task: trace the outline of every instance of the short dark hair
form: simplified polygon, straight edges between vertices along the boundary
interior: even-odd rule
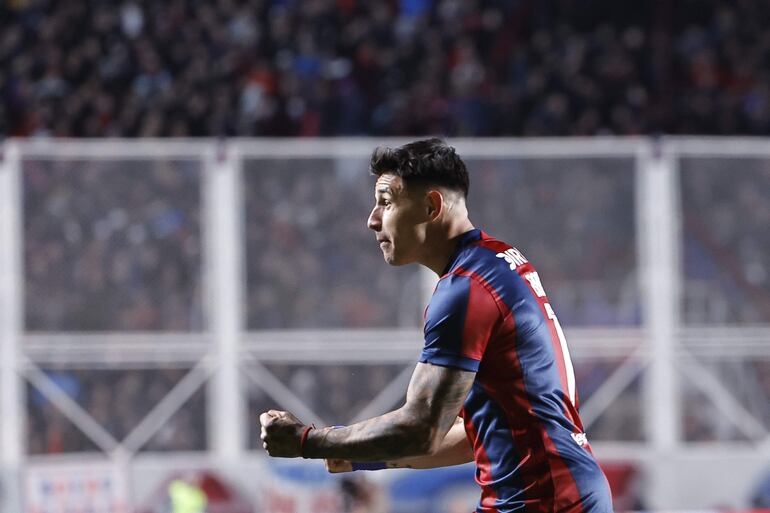
[[[413,182],[428,183],[443,186],[455,190],[461,191],[467,199],[469,188],[469,176],[465,165],[453,147],[449,146],[441,139],[435,138],[412,142],[396,148],[378,147],[373,151],[370,163],[370,171],[374,176],[379,176],[385,173],[392,173],[402,178],[406,184]]]

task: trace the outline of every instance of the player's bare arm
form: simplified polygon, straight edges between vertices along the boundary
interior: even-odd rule
[[[474,457],[472,449],[465,432],[464,421],[458,416],[453,425],[442,441],[439,447],[434,453],[384,462],[386,468],[399,468],[426,469],[459,465],[473,461]],[[352,461],[337,459],[326,459],[326,467],[329,472],[334,473],[349,472],[353,470]]]
[[[414,457],[404,458],[386,462],[387,468],[401,468],[424,469],[434,468],[458,465],[470,462],[474,460],[474,456],[472,448],[468,440],[465,430],[464,421],[461,417],[457,417],[453,425],[442,441],[438,449],[431,453]]]
[[[378,417],[343,428],[324,428],[309,431],[302,451],[301,437],[305,427],[290,413],[272,411],[261,414],[263,445],[271,456],[337,459],[357,461],[390,461],[436,453],[442,446],[442,442],[455,422],[475,378],[476,373],[428,364],[418,363],[413,374],[408,388],[406,402],[401,408]]]

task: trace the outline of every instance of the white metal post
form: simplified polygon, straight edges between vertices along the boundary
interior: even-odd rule
[[[242,184],[240,156],[235,145],[212,147],[206,156],[203,185],[204,234],[206,286],[206,309],[209,329],[214,336],[216,347],[216,368],[209,385],[207,423],[211,450],[224,461],[232,461],[238,458],[245,448],[245,403],[239,382],[238,357],[239,340],[243,324],[243,314],[245,279],[243,271]]]
[[[652,450],[648,462],[652,464],[663,464],[671,458],[680,441],[681,429],[680,393],[675,366],[675,351],[677,327],[679,321],[681,268],[680,259],[680,221],[676,159],[662,143],[653,142],[640,151],[636,185],[639,272],[644,326],[648,335],[649,364],[645,378],[643,410],[648,443]],[[671,484],[655,477],[660,474],[649,467],[650,499],[669,495],[663,491]],[[659,504],[652,504],[648,507],[666,507]]]
[[[20,182],[20,155],[18,146],[12,141],[5,145],[3,158],[0,162],[0,420],[0,471],[8,471],[10,475],[18,475],[23,461],[24,451],[23,435],[24,427],[24,393],[19,354],[20,334],[23,328],[22,279],[21,191]],[[18,485],[4,491],[7,505],[19,504]]]

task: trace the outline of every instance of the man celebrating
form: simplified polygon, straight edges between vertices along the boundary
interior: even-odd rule
[[[272,457],[325,458],[331,472],[388,468],[432,468],[476,461],[476,479],[483,490],[477,513],[537,512],[584,513],[612,512],[611,496],[607,482],[593,455],[578,414],[574,374],[565,338],[536,270],[516,248],[494,239],[471,225],[466,206],[469,183],[466,167],[453,148],[436,138],[394,148],[377,148],[372,155],[370,170],[376,176],[375,205],[368,220],[388,264],[420,263],[441,277],[426,311],[424,347],[408,387],[406,402],[401,409],[343,428],[305,426],[289,412],[269,411],[260,415],[262,444]]]

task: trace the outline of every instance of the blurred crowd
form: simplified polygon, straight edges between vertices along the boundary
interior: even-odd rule
[[[770,133],[770,12],[759,0],[654,2],[495,0],[243,0],[97,1],[13,0],[0,4],[0,135],[41,137],[443,135],[456,136],[637,134],[647,133],[764,134]],[[25,325],[29,331],[205,331],[202,285],[200,166],[192,161],[24,159],[24,211]],[[247,329],[419,327],[426,293],[421,275],[414,268],[388,269],[365,224],[373,197],[364,159],[251,160],[244,162]],[[563,325],[639,325],[640,315],[635,238],[633,160],[609,159],[585,160],[550,160],[472,160],[471,219],[492,235],[515,244],[536,264]],[[770,202],[770,166],[760,160],[683,160],[684,322],[762,324],[770,321]],[[178,377],[174,371],[57,371],[54,381],[118,438],[125,435]],[[277,367],[276,374],[333,421],[343,421],[387,383],[389,370],[358,379],[363,369]],[[45,398],[31,390],[29,408],[30,452],[37,454],[95,448]],[[686,440],[739,439],[742,435],[705,406],[709,400],[689,390],[684,423]],[[204,448],[203,398],[196,396],[188,413],[152,444],[157,449],[180,450]],[[637,383],[607,418],[597,420],[597,436],[642,438]],[[770,398],[767,368],[751,363],[727,372],[726,379],[745,387],[746,407],[757,409],[748,397]],[[588,394],[613,371],[613,365],[594,364],[580,369]],[[250,400],[252,411],[271,400],[257,391]],[[120,411],[107,399],[121,396]]]
[[[111,160],[29,159],[23,163],[24,195],[24,236],[26,327],[32,331],[151,331],[198,331],[202,325],[201,298],[200,179],[198,166],[191,161],[152,159]]]
[[[248,284],[247,327],[254,329],[349,327],[354,328],[417,327],[421,325],[424,304],[419,269],[413,266],[393,268],[385,264],[372,232],[365,225],[373,202],[372,181],[367,174],[367,160],[360,159],[255,159],[245,161],[244,171],[246,226],[246,268]]]
[[[471,187],[469,205],[471,219],[491,235],[514,245],[534,264],[561,323],[566,326],[587,325],[634,325],[640,323],[640,293],[637,281],[636,242],[634,213],[634,163],[633,159],[597,158],[572,158],[505,159],[497,158],[485,160],[466,159],[471,171]]]
[[[755,439],[757,435],[753,425],[764,426],[764,430],[770,428],[770,358],[758,356],[747,358],[734,357],[729,359],[702,359],[700,363],[725,389],[730,398],[738,407],[735,411],[744,411],[753,418],[750,422],[740,415],[726,415],[723,409],[717,406],[718,401],[710,391],[690,381],[683,380],[683,401],[682,436],[684,440],[701,442],[714,441],[750,441]]]
[[[682,160],[682,205],[684,217],[684,270],[685,276],[683,313],[685,321],[690,324],[753,324],[770,323],[770,225],[770,160],[761,158],[692,158]]]
[[[27,330],[36,331],[205,331],[201,294],[200,169],[193,161],[63,160],[24,159],[24,203]],[[366,159],[259,159],[244,160],[247,328],[251,330],[420,326],[425,290],[418,269],[387,267],[365,223],[371,204],[371,178],[366,175]],[[474,177],[470,195],[471,218],[488,232],[517,245],[537,266],[563,326],[636,325],[640,322],[635,253],[633,159],[572,159],[567,173],[562,159],[468,159]],[[683,161],[683,207],[685,211],[685,321],[690,322],[762,322],[760,305],[749,292],[767,290],[765,267],[767,211],[762,200],[767,174],[764,162],[743,159],[735,163],[743,173],[724,165]],[[330,422],[346,422],[387,383],[390,375],[340,367],[277,366],[277,376]],[[643,440],[639,383],[635,383],[591,428],[593,438]],[[32,412],[35,451],[49,452],[61,447],[86,447],[86,440],[46,402]],[[705,398],[689,390],[684,422],[687,440],[731,439],[742,436],[727,422],[715,422]],[[583,403],[614,370],[618,362],[575,362]],[[734,297],[726,316],[705,317],[720,309],[697,309],[690,290],[700,282],[716,288],[710,299]],[[770,397],[770,383],[759,370],[745,369],[724,378],[759,398]],[[60,382],[80,390],[123,386],[98,371],[92,384],[84,371]],[[276,406],[258,390],[251,399],[251,411]],[[726,254],[738,259],[735,269],[723,263]],[[187,438],[203,439],[198,431]],[[747,408],[758,410],[747,398]]]
[[[34,331],[198,331],[204,329],[201,292],[200,171],[195,164],[171,161],[25,160],[24,165],[26,305],[27,329]],[[244,162],[247,294],[247,327],[252,330],[294,328],[419,327],[424,300],[420,275],[416,268],[387,267],[365,224],[371,201],[371,179],[366,174],[366,159],[269,160],[253,159]],[[639,294],[636,283],[632,161],[609,159],[573,160],[565,174],[562,160],[468,160],[474,176],[470,199],[471,217],[490,233],[515,243],[536,265],[564,326],[633,325],[639,324]],[[764,229],[770,218],[764,199],[770,192],[766,162],[742,158],[737,162],[683,161],[683,206],[685,213],[685,322],[767,322],[760,298],[769,291],[765,259],[770,241]],[[347,368],[331,366],[316,372],[306,367],[283,368],[278,377],[332,422],[343,422],[384,387],[387,379],[360,380]],[[45,402],[32,412],[33,449],[44,452],[86,447],[86,440]],[[595,439],[643,439],[639,399],[640,387],[636,384],[591,428]],[[686,440],[740,439],[743,435],[731,423],[714,421],[720,417],[702,394],[688,388],[684,422]],[[732,389],[744,391],[746,406],[770,424],[770,414],[749,399],[770,397],[770,383],[753,363],[723,376]],[[584,402],[613,371],[615,364],[594,362],[576,364]],[[91,384],[85,372],[71,376],[77,390],[123,385],[97,372]],[[700,283],[712,288],[704,308],[696,292]],[[257,393],[252,410],[271,400]],[[203,439],[197,431],[187,438]],[[728,307],[714,307],[719,299]]]
[[[80,405],[88,415],[118,441],[122,441],[145,417],[186,373],[188,369],[90,370],[50,370],[46,374],[64,393]],[[268,370],[306,405],[329,425],[345,425],[353,422],[359,413],[404,370],[405,366],[396,364],[306,365],[270,363]],[[100,450],[98,446],[37,389],[30,386],[28,390],[27,429],[28,450],[30,454],[51,454]],[[142,447],[142,451],[175,451],[206,450],[206,409],[205,387],[195,392],[190,400]],[[641,417],[641,388],[638,381],[616,400],[612,407],[591,426],[590,433],[594,440],[612,440],[639,441],[644,439]],[[247,391],[249,447],[257,451],[261,446],[257,417],[261,412],[286,407],[247,378],[244,382]],[[582,403],[586,401],[598,388],[619,363],[615,361],[575,361]],[[381,413],[404,402],[403,396],[391,404],[383,406]],[[694,440],[713,439],[705,435]],[[713,421],[702,429],[713,428]]]
[[[80,405],[87,414],[119,442],[133,431],[145,417],[185,375],[189,369],[99,370],[50,370],[45,373],[66,395]],[[27,449],[30,454],[52,454],[101,450],[46,397],[36,388],[29,386],[27,397]],[[197,390],[171,418],[140,448],[144,451],[185,451],[206,449],[205,387]]]
[[[696,0],[620,3],[609,0],[471,0],[176,0],[155,3],[147,0],[67,2],[59,0],[13,0],[0,5],[0,134],[27,136],[187,136],[272,135],[276,136],[445,134],[470,136],[673,133],[732,134],[766,134],[770,128],[770,37],[766,32],[770,14],[761,0]]]
[[[770,234],[767,228],[770,223],[770,162],[762,158],[690,158],[681,159],[681,202],[683,214],[683,287],[682,320],[687,325],[760,325],[770,323]],[[705,362],[719,382],[724,384],[734,400],[766,427],[770,426],[770,359],[761,356],[749,359],[736,356],[727,360]],[[750,438],[741,422],[719,411],[710,395],[692,384],[684,387],[683,438],[690,441],[745,440]],[[728,348],[732,340],[723,341]]]
[[[295,328],[420,326],[427,297],[418,269],[387,267],[365,223],[372,204],[371,180],[366,174],[366,160],[246,160],[248,307],[250,329]],[[515,244],[536,266],[564,325],[632,325],[640,323],[639,298],[636,276],[633,194],[633,160],[597,159],[572,160],[566,173],[563,160],[467,159],[472,172],[470,218],[491,235]]]

